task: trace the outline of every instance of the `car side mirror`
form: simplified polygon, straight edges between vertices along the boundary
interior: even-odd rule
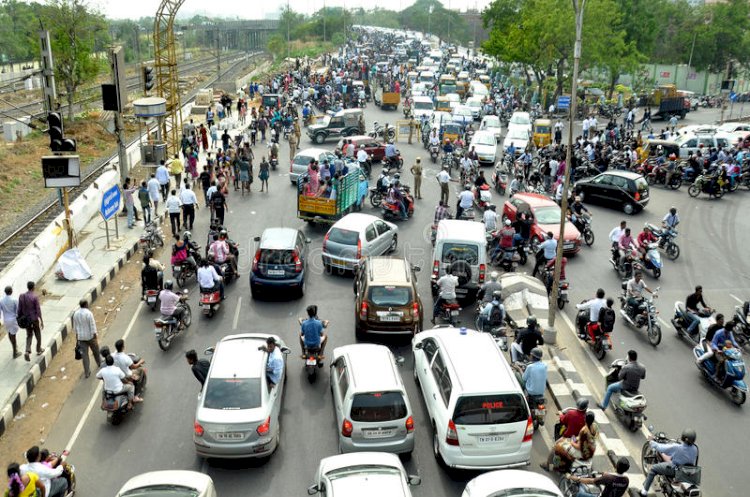
[[[312,241],[311,239],[307,238],[306,237],[305,242],[306,244],[310,244]]]
[[[421,271],[421,267],[419,266],[413,265],[415,266],[412,266],[413,271],[415,272],[419,272]]]
[[[215,348],[214,347],[210,347],[204,350],[204,355],[206,355],[208,356],[213,354],[215,350]]]
[[[405,358],[402,356],[398,356],[396,359],[396,361],[397,365],[402,366],[405,362]]]
[[[308,495],[314,495],[318,493],[319,491],[319,486],[316,484],[313,485],[307,488],[307,491]]]
[[[409,475],[408,477],[408,481],[409,485],[413,486],[417,486],[421,484],[421,477],[417,475]]]
[[[282,353],[283,354],[287,355],[291,353],[291,349],[290,349],[287,347],[281,347],[280,349]]]
[[[259,236],[255,236],[257,237],[254,237],[254,241],[256,242],[260,242],[260,238],[261,239]]]
[[[414,346],[415,349],[420,350],[424,347],[423,346],[422,342],[418,342],[420,343],[416,343]]]

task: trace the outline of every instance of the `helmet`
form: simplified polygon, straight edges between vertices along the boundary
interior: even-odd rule
[[[506,226],[510,226],[511,225],[511,221],[508,219],[507,218],[504,222],[504,223]]]
[[[192,237],[192,233],[189,231],[185,231],[183,235],[183,239],[187,240],[191,238]]]
[[[382,170],[383,175],[384,174],[387,174],[389,170],[389,169],[384,167]]]
[[[496,271],[492,271],[490,274],[490,279],[493,281],[497,281],[498,277],[499,277],[499,273]]]
[[[502,300],[502,292],[499,290],[495,290],[492,294],[493,298],[498,300]]]
[[[172,280],[168,280],[164,282],[164,289],[168,290],[172,290],[173,288],[173,284]]]
[[[528,326],[532,326],[537,324],[537,318],[533,314],[528,316],[526,321],[527,325]]]
[[[649,222],[645,222],[644,226],[644,230],[647,231],[650,229],[650,224]]]
[[[471,190],[471,186],[468,184],[467,183],[464,187],[464,189],[468,191],[469,190]]]
[[[683,431],[680,439],[684,442],[690,445],[694,444],[696,440],[697,436],[696,431],[693,429],[684,429]]]
[[[576,404],[576,408],[579,410],[584,411],[588,409],[589,403],[588,399],[585,398],[581,398],[577,400]]]
[[[671,207],[669,212],[673,215],[674,215],[678,212],[677,211],[676,207],[673,206]]]
[[[400,180],[400,174],[398,173],[397,172],[394,176],[394,180]]]
[[[227,237],[228,235],[228,233],[226,229],[222,229],[220,232],[220,236],[223,237]]]
[[[365,148],[364,144],[360,144],[360,147],[358,148],[363,149]]]
[[[530,353],[531,357],[535,360],[541,360],[543,356],[543,352],[541,348],[537,347],[534,347],[531,351]]]
[[[676,155],[673,153],[672,152],[669,156],[669,159],[673,160],[676,159]]]

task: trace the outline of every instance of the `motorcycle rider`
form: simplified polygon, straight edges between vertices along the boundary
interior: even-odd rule
[[[211,293],[217,290],[219,291],[221,300],[225,300],[223,279],[209,262],[208,258],[202,260],[199,268],[197,272],[197,279],[201,293]]]
[[[530,351],[531,361],[526,367],[523,373],[523,387],[526,393],[528,399],[535,397],[544,397],[547,380],[547,365],[541,360],[543,356],[543,350],[539,347],[535,347]]]
[[[723,380],[725,369],[723,350],[728,346],[728,341],[735,348],[740,348],[735,339],[733,334],[733,330],[735,325],[732,320],[724,325],[724,327],[717,330],[710,342],[710,350],[702,355],[697,361],[699,364],[712,357],[716,357],[718,363],[715,376],[715,380]]]
[[[145,299],[146,291],[150,289],[160,289],[162,285],[163,272],[163,266],[157,261],[151,257],[148,252],[143,258],[144,267],[141,272],[141,283],[142,291],[141,300]],[[160,271],[153,263],[155,262],[160,265],[162,268]]]
[[[559,417],[559,422],[564,429],[561,433],[556,433],[555,436],[558,437],[570,438],[577,435],[585,424],[585,418],[589,403],[588,399],[582,397],[577,400],[575,409],[567,409],[563,412],[558,413]]]
[[[468,184],[466,184],[463,191],[458,194],[457,210],[456,214],[456,218],[460,219],[464,211],[472,207],[474,195],[471,191],[471,186]]]
[[[125,374],[119,367],[114,364],[114,359],[112,355],[108,355],[104,358],[105,362],[105,366],[96,373],[96,377],[104,381],[104,392],[116,395],[123,393],[127,394],[128,402],[128,407],[132,409],[134,403],[144,402],[142,398],[135,395],[134,385],[128,380]]]
[[[493,204],[489,204],[486,208],[483,215],[483,220],[485,227],[485,231],[495,231],[497,228],[497,222],[498,216],[496,210],[496,206]]]
[[[389,175],[389,169],[384,167],[381,172],[381,173],[376,182],[376,186],[378,191],[382,194],[387,193],[391,181]]]
[[[141,358],[138,362],[134,362],[130,356],[125,351],[125,343],[123,339],[118,339],[115,344],[116,353],[112,355],[116,366],[117,366],[129,377],[136,383],[141,377],[143,370],[142,366],[145,362],[145,360]],[[104,347],[103,346],[102,355],[104,357]]]
[[[645,290],[654,295],[654,293],[645,283],[642,278],[642,272],[635,272],[632,278],[628,281],[626,286],[627,306],[627,313],[631,316],[633,310],[639,305],[643,298],[643,291]]]
[[[592,217],[591,212],[582,204],[580,196],[575,196],[573,202],[568,205],[568,208],[571,221],[578,230],[579,232],[583,233],[584,229],[584,225],[580,218],[584,216]]]
[[[589,300],[583,303],[575,305],[579,311],[589,309],[589,319],[585,329],[588,333],[590,338],[593,340],[595,335],[594,330],[595,325],[597,325],[599,320],[599,314],[601,310],[606,304],[604,288],[597,289],[595,298]],[[586,335],[579,330],[579,338],[585,339]]]
[[[641,380],[646,378],[646,368],[636,360],[638,356],[636,351],[631,349],[627,352],[628,361],[621,369],[618,375],[618,381],[611,384],[607,387],[603,401],[597,405],[601,410],[606,410],[612,395],[621,391],[632,392],[638,392]]]
[[[662,221],[662,226],[668,230],[674,230],[677,226],[679,224],[680,220],[676,207],[672,206],[669,211],[664,217]]]
[[[356,158],[360,168],[363,171],[368,171],[366,164],[369,158],[369,156],[365,149],[364,144],[359,147]]]
[[[510,225],[512,224],[510,220],[506,219],[503,227],[494,235],[498,239],[498,243],[491,255],[489,260],[495,260],[496,257],[500,256],[504,249],[509,249],[513,247],[516,234],[515,229]]]
[[[164,284],[164,289],[159,293],[161,315],[167,317],[172,317],[176,319],[178,324],[178,329],[184,329],[182,318],[184,313],[184,309],[178,305],[181,299],[180,295],[173,292],[173,283],[171,280],[167,280]]]
[[[435,300],[433,308],[433,316],[431,320],[431,324],[435,324],[436,317],[439,315],[442,303],[448,301],[456,299],[456,288],[459,283],[458,277],[451,274],[451,266],[447,266],[445,270],[445,274],[434,283],[438,289],[438,298]]]
[[[392,140],[388,140],[388,143],[385,148],[385,164],[389,167],[399,167],[396,161],[398,152]]]
[[[489,276],[489,281],[481,285],[480,289],[478,291],[477,295],[477,299],[481,302],[486,304],[490,302],[494,299],[494,295],[496,291],[502,291],[502,285],[497,281],[500,274],[496,271],[492,271]]]
[[[214,240],[209,248],[209,256],[213,254],[215,262],[220,265],[226,263],[228,263],[236,276],[237,269],[237,261],[235,256],[232,252],[232,248],[229,243],[227,230],[221,230],[219,236],[214,238]]]
[[[479,318],[478,322],[480,331],[484,331],[488,324],[491,327],[503,325],[505,317],[505,310],[502,301],[502,295],[501,291],[497,290],[492,293],[492,301],[484,305],[479,314]]]
[[[616,265],[619,260],[619,243],[621,238],[624,234],[626,227],[626,221],[623,220],[618,227],[613,228],[609,234],[608,237],[612,245],[612,258]]]
[[[545,264],[550,261],[555,259],[557,250],[557,243],[552,232],[548,232],[546,236],[546,240],[541,243],[536,254],[536,263],[532,272],[532,277],[535,277],[538,270]]]
[[[693,466],[697,465],[698,455],[698,449],[695,443],[697,436],[695,430],[691,429],[684,429],[680,438],[680,443],[668,443],[664,444],[653,442],[651,437],[649,437],[651,447],[655,449],[660,456],[663,462],[652,465],[644,483],[643,487],[640,491],[640,496],[647,497],[651,485],[656,475],[661,475],[671,478],[675,476],[677,467],[687,465]]]
[[[618,253],[620,258],[629,257],[631,248],[635,248],[637,247],[634,240],[631,235],[631,228],[625,228],[624,232],[620,238],[618,244]]]
[[[32,473],[36,474],[46,490],[45,497],[63,497],[69,490],[69,485],[64,472],[65,468],[61,461],[56,464],[51,464],[42,458],[42,450],[37,446],[33,446],[25,452],[25,456],[27,463],[20,466],[21,475]]]
[[[627,493],[629,486],[629,479],[625,474],[630,468],[630,464],[627,458],[621,456],[616,463],[616,473],[602,473],[595,477],[585,477],[573,475],[567,475],[568,479],[574,482],[586,485],[595,485],[602,488],[601,494],[593,494],[586,491],[580,486],[576,497],[616,497],[622,497]]]
[[[408,218],[407,202],[400,188],[400,183],[399,179],[395,178],[388,191],[388,195],[387,202],[398,206],[401,216],[402,220],[407,220]]]
[[[520,329],[517,334],[516,339],[511,346],[512,363],[521,360],[524,356],[528,356],[533,348],[544,344],[544,340],[535,315],[529,315],[526,321],[526,328]]]
[[[686,331],[693,336],[696,328],[700,322],[700,314],[705,313],[709,315],[713,313],[713,309],[706,304],[703,298],[702,287],[700,284],[695,287],[695,292],[687,297],[685,302],[686,314],[689,320],[691,321]]]
[[[648,222],[646,222],[643,231],[638,235],[637,240],[637,244],[642,258],[645,258],[648,248],[649,244],[656,242],[657,238],[652,231]]]
[[[322,321],[318,319],[317,314],[318,309],[316,305],[309,305],[306,309],[308,318],[300,322],[301,327],[299,339],[303,354],[306,349],[319,349],[319,358],[322,358],[325,347],[327,343],[327,336],[324,329],[328,327],[329,321],[327,320]]]

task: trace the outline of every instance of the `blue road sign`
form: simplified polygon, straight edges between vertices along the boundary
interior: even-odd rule
[[[561,110],[565,110],[570,108],[571,100],[570,96],[558,96],[557,101],[557,106],[556,104],[557,109]]]
[[[104,219],[107,220],[111,219],[119,211],[121,200],[121,193],[118,185],[114,185],[103,194],[100,211]]]

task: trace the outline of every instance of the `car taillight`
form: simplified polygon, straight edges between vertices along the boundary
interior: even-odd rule
[[[532,440],[533,434],[534,432],[533,421],[531,416],[529,416],[527,420],[527,425],[525,433],[522,442],[531,442]]]
[[[432,276],[436,278],[439,274],[439,262],[438,260],[434,260],[432,272]]]
[[[357,255],[356,253],[357,259],[359,259],[361,258],[362,250],[362,244],[361,239],[358,239],[357,244]]]
[[[415,320],[416,319],[419,317],[419,306],[418,302],[414,301],[412,305],[412,316]]]
[[[353,426],[352,424],[349,420],[345,419],[344,420],[342,424],[342,431],[341,429],[342,436],[349,437],[351,437],[353,430]]]
[[[637,202],[638,201],[641,199],[641,195],[640,192],[635,192],[634,198]]]
[[[362,302],[359,316],[361,320],[366,320],[368,312],[368,305],[366,302]]]
[[[194,434],[199,437],[202,437],[204,433],[204,429],[203,428],[198,422],[199,421],[195,421],[194,424]]]
[[[322,248],[324,254],[326,251],[326,246],[329,236],[329,235],[327,232],[326,234],[323,241]]]
[[[295,272],[297,272],[298,273],[302,271],[302,263],[297,252],[295,250],[294,255]]]
[[[479,273],[478,277],[479,279],[479,283],[484,283],[485,279],[486,264],[480,264],[479,269]]]
[[[267,435],[270,429],[270,415],[262,424],[257,427],[256,431],[258,435],[262,436]]]
[[[459,446],[459,442],[455,425],[453,420],[449,420],[448,426],[446,434],[446,440],[445,440],[448,445],[455,446]]]
[[[410,433],[414,431],[414,424],[413,417],[409,416],[406,421],[405,424],[406,429],[408,433]]]
[[[259,262],[260,256],[260,250],[257,250],[254,257],[252,265],[252,270],[253,272],[257,271],[257,267]]]

